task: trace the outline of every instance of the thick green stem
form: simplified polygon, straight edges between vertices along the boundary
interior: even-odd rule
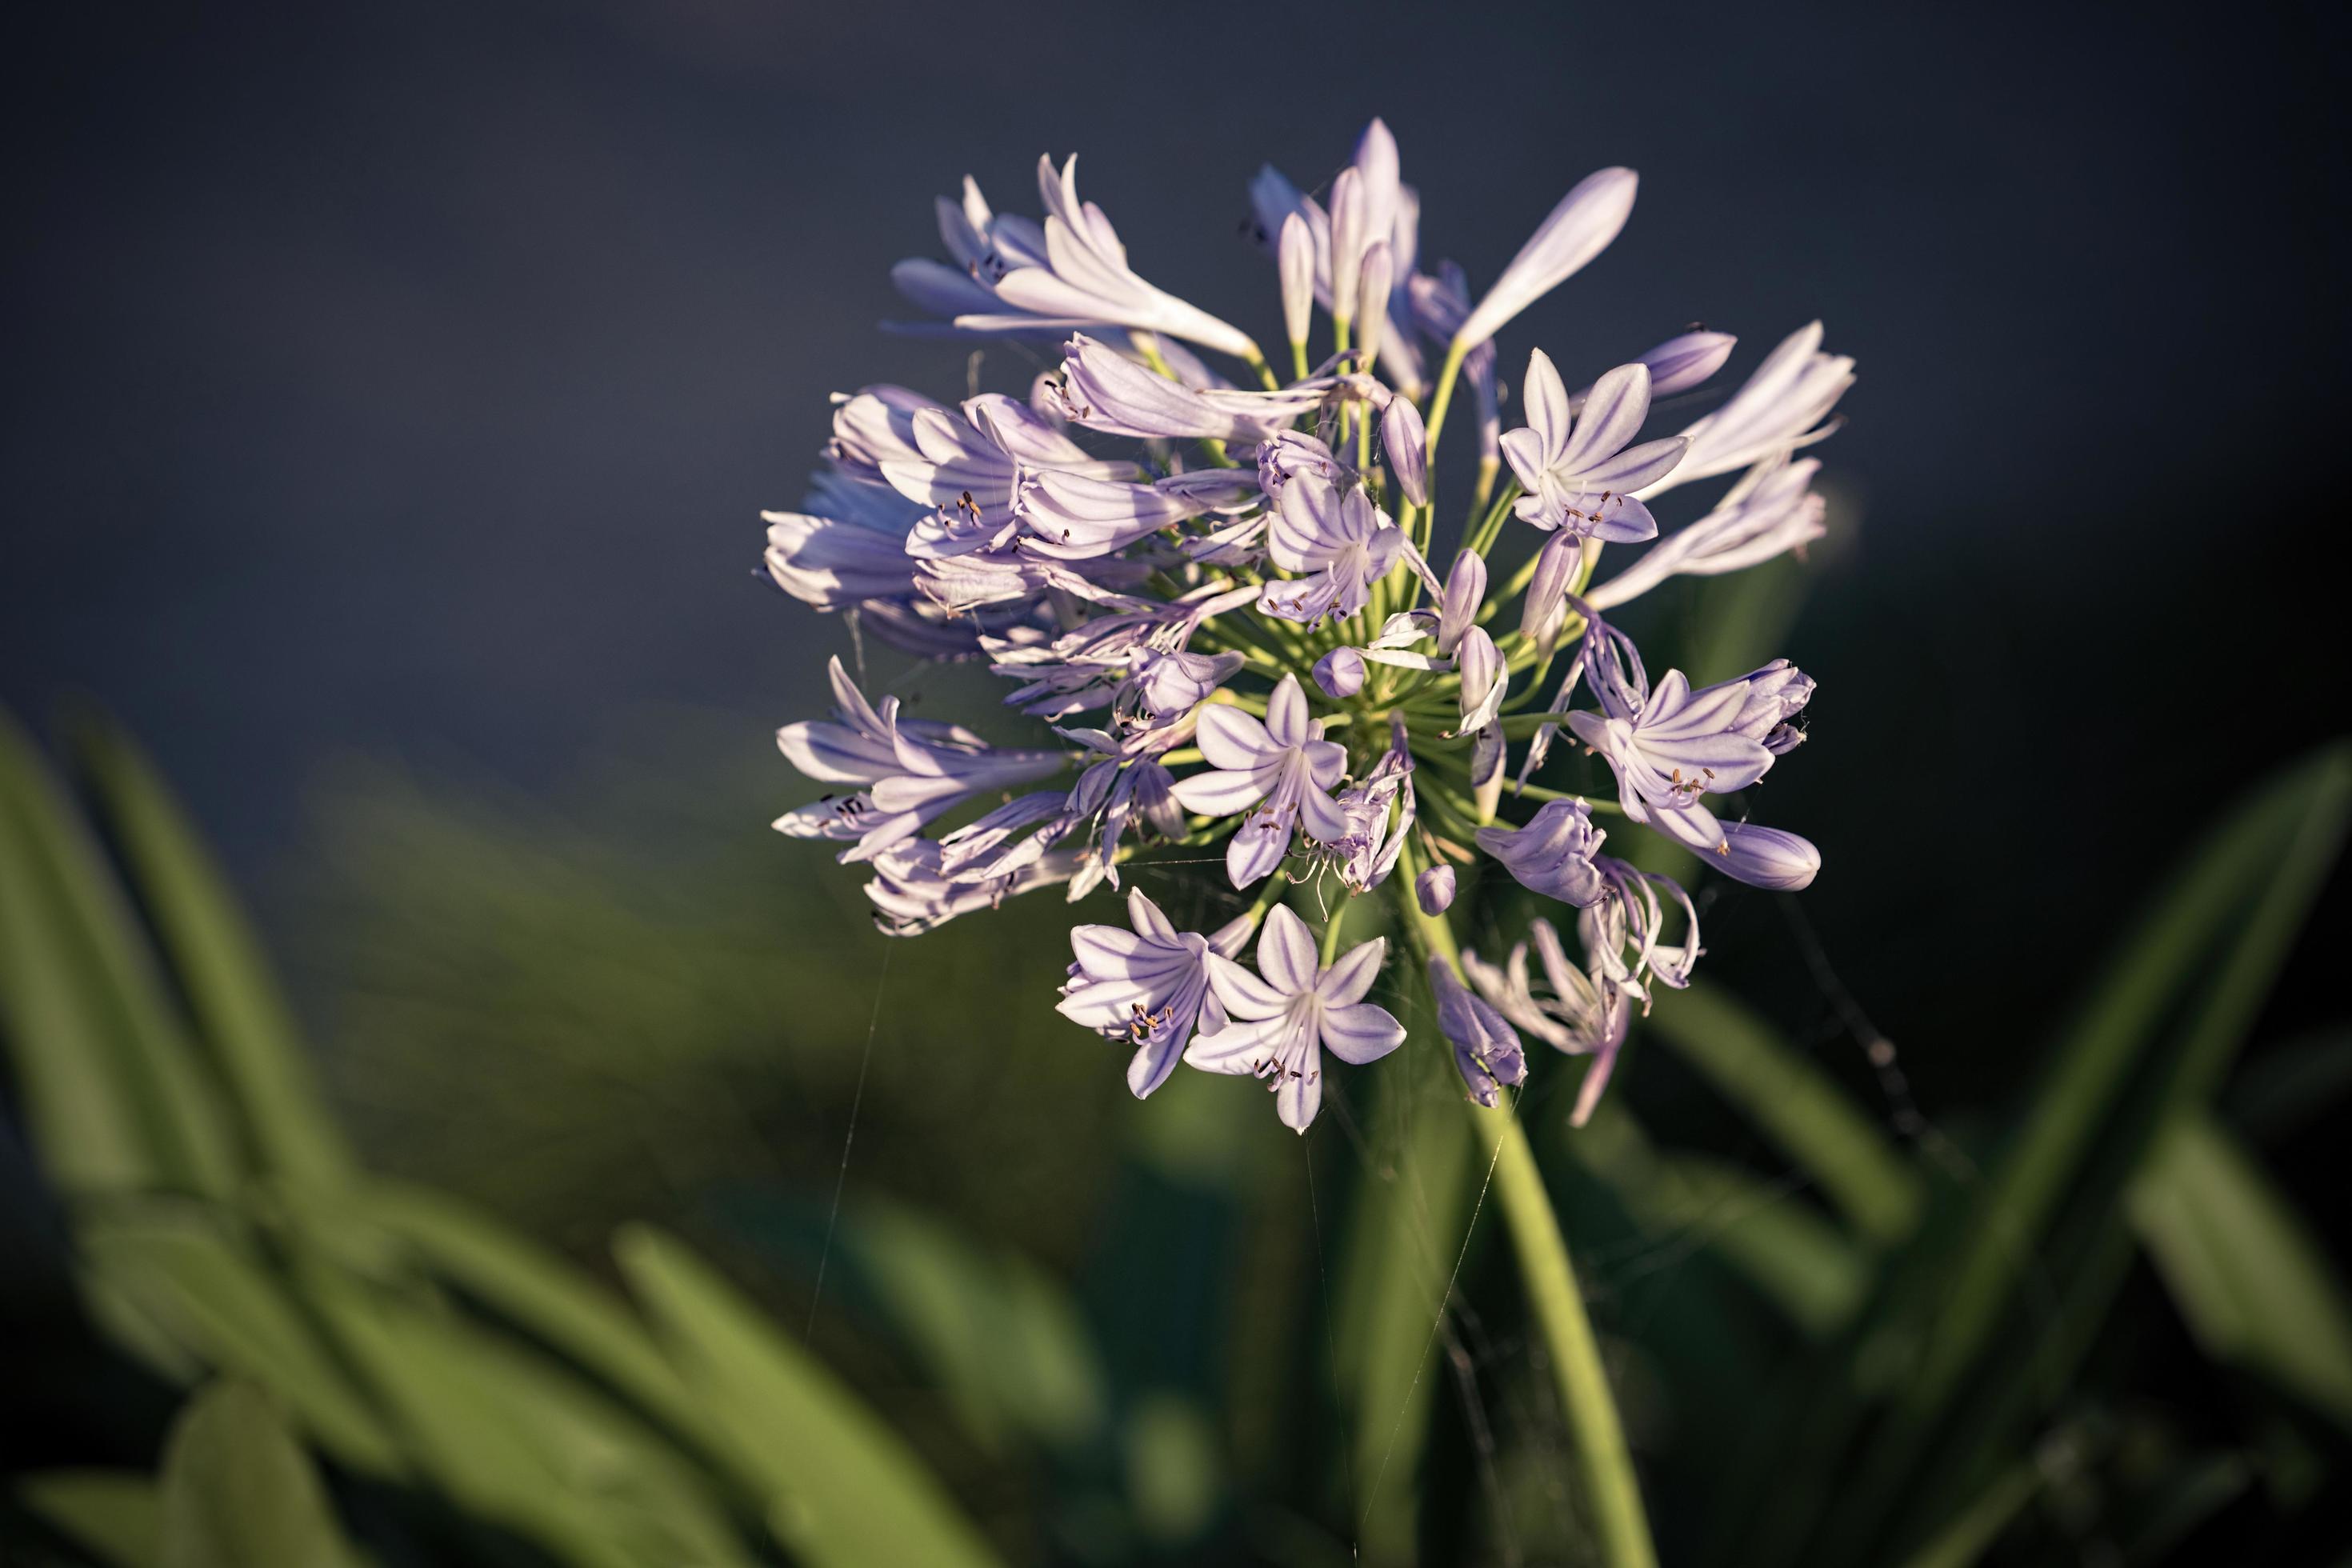
[[[1537,1325],[1550,1360],[1574,1446],[1601,1562],[1612,1568],[1655,1568],[1655,1554],[1631,1456],[1567,1246],[1528,1142],[1510,1103],[1489,1110],[1465,1101],[1475,1129],[1492,1163],[1492,1186],[1510,1233]],[[1441,956],[1459,974],[1459,952],[1447,920],[1423,914],[1411,890],[1419,858],[1409,841],[1397,864],[1398,905],[1423,960]]]

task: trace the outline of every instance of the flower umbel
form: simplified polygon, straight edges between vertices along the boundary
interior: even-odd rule
[[[1571,379],[1534,348],[1507,434],[1496,333],[1605,250],[1631,218],[1636,176],[1607,168],[1574,185],[1486,291],[1422,246],[1420,204],[1392,133],[1376,120],[1318,196],[1265,168],[1249,186],[1256,229],[1275,265],[1265,323],[1290,351],[1286,380],[1245,331],[1145,279],[1100,208],[1077,195],[1075,161],[1038,165],[1042,222],[993,211],[972,182],[937,209],[946,259],[901,262],[894,280],[934,321],[905,330],[1058,347],[1058,365],[953,404],[880,384],[838,396],[821,466],[798,510],[767,513],[766,572],[779,589],[926,664],[974,659],[1008,684],[1005,720],[1035,729],[1023,746],[904,711],[916,697],[867,699],[838,658],[828,667],[835,717],[786,725],[777,739],[790,762],[833,792],[777,819],[781,833],[840,844],[839,859],[867,865],[880,929],[903,937],[1047,886],[1080,901],[1145,867],[1216,913],[1181,921],[1131,885],[1123,921],[1076,924],[1060,1013],[1129,1051],[1128,1085],[1139,1099],[1165,1085],[1179,1064],[1264,1079],[1284,1124],[1304,1131],[1323,1102],[1328,1058],[1363,1067],[1405,1042],[1398,1015],[1377,1004],[1389,943],[1342,940],[1350,900],[1383,892],[1416,957],[1391,984],[1425,966],[1437,1025],[1471,1100],[1493,1108],[1528,1076],[1523,1038],[1590,1058],[1572,1116],[1590,1116],[1636,1014],[1670,1005],[1700,959],[1697,901],[1676,880],[1612,855],[1611,814],[1696,852],[1700,877],[1782,890],[1807,886],[1821,868],[1811,841],[1747,820],[1746,803],[1799,743],[1814,682],[1785,658],[1704,688],[1671,668],[1653,686],[1633,638],[1603,616],[1675,576],[1727,574],[1801,548],[1823,531],[1813,445],[1832,432],[1853,362],[1823,352],[1818,322],[1790,335],[1708,413],[1677,429],[1654,430],[1652,401],[1715,386],[1737,340],[1697,328]],[[1475,489],[1465,510],[1438,468],[1448,399],[1465,376],[1477,411]],[[1505,922],[1504,963],[1454,951],[1457,905]],[[1662,524],[1660,497],[1734,476]],[[1185,869],[1223,857],[1222,880]],[[1626,563],[1610,548],[1658,541]]]

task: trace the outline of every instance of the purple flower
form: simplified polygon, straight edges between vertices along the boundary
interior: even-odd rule
[[[1633,708],[1602,681],[1594,681],[1603,711],[1570,713],[1566,721],[1583,742],[1609,763],[1620,784],[1620,799],[1629,818],[1646,823],[1654,810],[1670,810],[1691,805],[1703,794],[1733,792],[1753,784],[1770,767],[1775,756],[1763,739],[1802,705],[1812,685],[1784,660],[1753,675],[1694,691],[1679,670],[1671,671]]]
[[[1282,217],[1277,242],[1277,260],[1287,342],[1302,349],[1308,336],[1316,290],[1317,251],[1314,237],[1304,216],[1293,211]]]
[[[841,722],[805,721],[786,726],[777,733],[779,747],[800,773],[822,782],[862,786],[848,795],[833,795],[780,817],[772,826],[789,837],[857,841],[838,858],[845,862],[865,860],[919,832],[921,826],[972,796],[1047,777],[1068,765],[1062,752],[995,750],[968,731],[946,723],[900,719],[896,698],[886,698],[877,710],[867,703],[835,657],[828,667]]]
[[[1501,969],[1483,962],[1475,952],[1464,951],[1463,967],[1474,988],[1512,1024],[1565,1053],[1596,1058],[1582,1081],[1571,1118],[1572,1125],[1585,1125],[1608,1081],[1630,1026],[1633,1008],[1625,994],[1569,963],[1553,926],[1539,918],[1530,922],[1530,932],[1540,956],[1548,994],[1538,996],[1528,978],[1526,942],[1516,944]]]
[[[1379,239],[1365,248],[1361,262],[1360,297],[1368,301],[1385,301],[1391,293],[1394,265],[1392,249],[1386,239]],[[1367,307],[1358,326],[1358,335],[1352,351],[1358,357],[1359,365],[1368,369],[1376,363],[1390,320],[1384,308]]]
[[[1441,602],[1434,646],[1441,656],[1453,656],[1474,624],[1486,595],[1488,574],[1484,556],[1466,551],[1457,558],[1447,578]]]
[[[1819,425],[1854,380],[1853,359],[1819,352],[1824,330],[1817,321],[1783,340],[1728,401],[1682,432],[1689,446],[1681,464],[1662,479],[1647,481],[1646,495],[1654,496],[1681,484],[1749,467],[1827,437],[1835,426]]]
[[[1638,356],[1639,362],[1650,371],[1652,397],[1665,397],[1693,389],[1707,381],[1727,361],[1738,340],[1732,334],[1694,330],[1672,338]],[[1590,385],[1572,395],[1571,403],[1580,409],[1594,390]]]
[[[1621,859],[1601,855],[1594,861],[1607,889],[1604,898],[1579,911],[1579,935],[1591,962],[1594,975],[1648,1006],[1647,979],[1652,976],[1671,988],[1684,989],[1701,953],[1696,910],[1686,892],[1671,878],[1643,871]],[[1678,943],[1664,941],[1666,904],[1677,905],[1683,916],[1683,938]]]
[[[1284,1124],[1303,1133],[1320,1107],[1322,1050],[1357,1066],[1379,1059],[1404,1041],[1406,1030],[1387,1010],[1363,1001],[1378,975],[1385,951],[1385,938],[1357,944],[1328,968],[1318,968],[1315,939],[1303,921],[1282,905],[1268,910],[1257,948],[1258,973],[1220,954],[1209,957],[1211,986],[1233,1021],[1214,1032],[1198,1034],[1185,1057],[1192,1065],[1212,1072],[1253,1075],[1268,1081],[1276,1097],[1277,1114]]]
[[[855,605],[867,599],[910,596],[913,591],[913,568],[901,540],[846,522],[799,513],[765,511],[761,517],[770,524],[764,563],[771,576],[784,592],[819,610],[830,612]]]
[[[1439,864],[1425,868],[1415,879],[1415,895],[1418,905],[1423,913],[1433,917],[1444,913],[1452,905],[1456,895],[1457,875],[1451,865]]]
[[[1146,438],[1189,438],[1254,442],[1268,439],[1321,405],[1332,394],[1334,383],[1316,379],[1274,392],[1190,388],[1171,381],[1085,335],[1074,335],[1066,343],[1060,398],[1065,416],[1075,424],[1112,434]]]
[[[1042,468],[1057,468],[1106,480],[1139,478],[1135,464],[1095,460],[1026,404],[1000,395],[989,395],[968,401],[958,414],[935,406],[915,410],[908,421],[915,454],[883,456],[877,464],[884,479],[908,500],[933,510],[908,537],[908,552],[921,555],[953,553],[1010,542],[1027,476]]]
[[[923,308],[951,315],[955,328],[974,332],[1012,332],[1116,325],[1183,339],[1250,361],[1260,357],[1254,342],[1239,330],[1141,279],[1128,265],[1125,248],[1101,208],[1080,201],[1075,187],[1075,155],[1056,173],[1049,156],[1039,161],[1038,187],[1047,215],[1042,228],[1023,219],[992,216],[975,184],[967,177],[962,205],[939,203],[942,240],[961,270],[926,261],[901,262],[892,279],[910,300]]]
[[[1440,342],[1451,340],[1468,316],[1470,308],[1466,278],[1456,263],[1443,261],[1434,276],[1414,276],[1410,281],[1413,320],[1423,332]],[[1490,338],[1469,349],[1464,357],[1461,374],[1472,388],[1478,412],[1481,462],[1499,462],[1500,414],[1496,371],[1497,353]]]
[[[1639,363],[1617,367],[1599,379],[1580,413],[1572,415],[1566,389],[1548,355],[1533,351],[1523,391],[1530,425],[1504,435],[1501,450],[1527,493],[1514,506],[1515,514],[1542,530],[1558,529],[1610,542],[1637,542],[1655,536],[1657,524],[1633,492],[1655,483],[1675,467],[1685,447],[1681,437],[1628,447],[1647,416],[1651,373]]]
[[[1460,681],[1458,700],[1461,719],[1454,733],[1461,734],[1479,732],[1494,723],[1507,689],[1507,668],[1488,632],[1474,625],[1465,631],[1456,653]]]
[[[1443,956],[1432,956],[1427,966],[1440,1029],[1452,1046],[1457,1068],[1474,1101],[1491,1110],[1500,1102],[1500,1087],[1522,1083],[1526,1073],[1525,1055],[1518,1037],[1507,1018],[1494,1005],[1469,992]]]
[[[1308,721],[1307,701],[1295,675],[1286,675],[1268,699],[1264,722],[1235,707],[1213,704],[1201,711],[1198,742],[1213,770],[1178,780],[1173,798],[1188,810],[1219,818],[1257,807],[1234,831],[1226,852],[1229,878],[1235,888],[1249,887],[1272,871],[1288,851],[1294,826],[1302,824],[1309,837],[1322,843],[1336,840],[1347,833],[1347,820],[1328,792],[1340,782],[1346,767],[1346,748],[1320,739],[1320,727]]]
[[[1414,645],[1429,639],[1437,616],[1423,608],[1391,616],[1373,642],[1361,647],[1344,645],[1330,651],[1317,662],[1313,673],[1318,685],[1333,700],[1342,700],[1361,689],[1369,662],[1427,671],[1442,671],[1449,667],[1444,659],[1413,650]]]
[[[1330,214],[1271,166],[1263,167],[1250,187],[1257,224],[1265,235],[1276,237],[1276,260],[1282,259],[1280,237],[1296,216],[1304,229],[1312,294],[1336,316],[1365,327],[1373,303],[1361,289],[1362,253],[1372,242],[1385,240],[1391,247],[1393,284],[1383,299],[1393,329],[1379,335],[1380,353],[1391,381],[1410,395],[1418,394],[1422,379],[1421,359],[1409,332],[1413,310],[1406,288],[1417,258],[1419,205],[1415,192],[1401,183],[1399,153],[1385,123],[1375,118],[1360,135],[1350,166],[1332,182],[1333,208]],[[1303,342],[1304,332],[1295,332],[1291,342]]]
[[[1821,860],[1819,850],[1811,841],[1790,832],[1745,823],[1723,824],[1705,807],[1695,804],[1653,812],[1651,825],[1705,858],[1706,862],[1738,881],[1772,890],[1797,891],[1810,886],[1818,875]]]
[[[1080,855],[1068,850],[1048,853],[1012,875],[997,880],[951,880],[940,871],[941,846],[938,839],[908,838],[879,851],[871,863],[876,875],[864,890],[877,908],[876,923],[887,935],[911,936],[933,930],[961,914],[999,907],[1006,898],[1067,881],[1079,866]]]
[[[1579,907],[1593,904],[1606,890],[1592,860],[1606,834],[1592,825],[1588,802],[1579,800],[1546,802],[1524,827],[1498,826],[1477,829],[1477,844],[1502,863],[1521,884],[1539,893]]]
[[[1425,426],[1418,407],[1406,397],[1392,397],[1382,416],[1381,426],[1381,446],[1391,475],[1406,500],[1417,507],[1429,504]]]
[[[1267,552],[1277,565],[1313,575],[1267,585],[1258,601],[1264,612],[1308,624],[1334,616],[1344,618],[1360,611],[1368,601],[1370,586],[1390,572],[1404,546],[1404,536],[1372,503],[1363,489],[1352,487],[1343,492],[1319,479],[1302,473],[1283,487],[1267,538]]]
[[[1540,654],[1549,657],[1565,623],[1568,597],[1585,571],[1587,555],[1598,553],[1599,542],[1563,529],[1547,536],[1522,601],[1520,630],[1537,645]]]
[[[1233,958],[1246,942],[1253,925],[1244,915],[1207,936],[1178,931],[1152,900],[1138,889],[1127,896],[1131,931],[1108,925],[1080,925],[1070,931],[1075,960],[1057,1010],[1075,1023],[1136,1047],[1128,1070],[1128,1084],[1137,1099],[1146,1098],[1170,1077],[1204,1016],[1209,1028],[1223,1027],[1225,1015],[1208,989],[1210,954]]]
[[[1417,800],[1412,781],[1414,766],[1402,718],[1391,717],[1391,744],[1361,782],[1340,794],[1336,801],[1348,825],[1346,833],[1323,846],[1344,885],[1359,895],[1379,888],[1390,875],[1417,819]],[[1398,806],[1393,828],[1391,824],[1391,805]]]
[[[1594,173],[1573,187],[1547,216],[1451,338],[1455,346],[1474,346],[1492,338],[1504,325],[1598,255],[1622,231],[1633,205],[1638,178],[1631,169],[1611,168]]]
[[[1824,503],[1809,487],[1819,466],[1817,458],[1792,462],[1775,457],[1757,465],[1707,516],[1656,544],[1632,565],[1592,590],[1586,597],[1594,608],[1605,610],[1629,601],[1675,574],[1712,575],[1745,569],[1822,537]]]

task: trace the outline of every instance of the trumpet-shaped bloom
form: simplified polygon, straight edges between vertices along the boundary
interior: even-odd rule
[[[1853,358],[1822,353],[1822,324],[1816,321],[1782,341],[1727,402],[1682,432],[1689,446],[1682,463],[1669,474],[1647,482],[1645,496],[1654,497],[1678,485],[1748,468],[1825,438],[1835,427],[1821,424],[1854,380]]]
[[[1263,721],[1234,706],[1217,705],[1205,709],[1199,718],[1198,744],[1213,769],[1178,780],[1172,794],[1185,809],[1215,817],[1251,812],[1228,842],[1227,867],[1234,887],[1248,887],[1270,873],[1288,851],[1294,826],[1302,825],[1310,838],[1326,843],[1336,841],[1349,830],[1346,817],[1328,792],[1340,783],[1346,765],[1345,747],[1320,739],[1320,726],[1308,719],[1307,701],[1295,675],[1286,675],[1267,700],[1267,715]]]
[[[1280,1121],[1303,1133],[1320,1109],[1323,1050],[1356,1066],[1378,1059],[1404,1041],[1405,1027],[1385,1009],[1363,1000],[1378,976],[1385,952],[1385,938],[1357,944],[1327,968],[1318,967],[1315,938],[1302,920],[1280,904],[1266,912],[1256,952],[1257,972],[1220,954],[1209,958],[1211,987],[1231,1019],[1221,1029],[1197,1035],[1184,1059],[1205,1071],[1257,1076],[1274,1090]]]
[[[1080,333],[1068,340],[1058,396],[1062,414],[1072,423],[1110,434],[1149,438],[1209,439],[1249,443],[1268,439],[1323,404],[1333,394],[1334,382],[1316,379],[1274,392],[1192,388],[1172,381]]]
[[[1108,925],[1080,925],[1070,931],[1074,958],[1057,1010],[1076,1023],[1135,1048],[1128,1070],[1128,1085],[1138,1099],[1146,1098],[1167,1080],[1191,1042],[1197,1024],[1213,1030],[1223,1026],[1226,1016],[1208,987],[1210,956],[1235,957],[1248,939],[1253,925],[1245,915],[1207,935],[1180,931],[1139,888],[1127,895],[1130,930]]]
[[[1757,465],[1707,516],[1658,542],[1632,565],[1593,589],[1586,597],[1595,609],[1608,609],[1629,601],[1674,575],[1716,575],[1758,564],[1823,536],[1824,502],[1808,488],[1820,465],[1812,458],[1791,462],[1778,454]]]
[[[951,316],[955,328],[974,332],[1016,332],[1114,325],[1184,339],[1218,352],[1255,361],[1259,352],[1246,333],[1145,281],[1129,267],[1125,247],[1102,209],[1076,195],[1075,155],[1057,173],[1049,156],[1039,159],[1037,184],[1046,214],[1043,226],[992,213],[974,182],[966,178],[962,204],[939,203],[941,237],[958,267],[919,260],[901,263],[892,275],[901,292],[919,307]]]
[[[1068,765],[1060,752],[999,750],[958,726],[899,718],[897,698],[885,698],[878,709],[868,704],[836,658],[829,665],[838,722],[805,721],[786,726],[777,733],[779,747],[798,770],[813,780],[859,786],[783,816],[772,825],[787,837],[856,840],[839,858],[845,862],[865,860],[919,832],[923,825],[974,795],[1045,778]]]
[[[1621,232],[1631,214],[1638,182],[1633,170],[1609,167],[1580,182],[1559,202],[1454,333],[1454,345],[1475,345],[1492,338],[1503,326],[1597,256]]]

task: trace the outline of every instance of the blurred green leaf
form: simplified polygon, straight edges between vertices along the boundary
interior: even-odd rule
[[[465,1205],[425,1188],[374,1181],[354,1198],[356,1213],[391,1231],[415,1248],[429,1269],[509,1321],[602,1378],[652,1415],[681,1433],[707,1438],[713,1431],[708,1416],[640,1321],[617,1297],[561,1259]]]
[[[1826,1340],[1850,1322],[1874,1281],[1873,1263],[1833,1226],[1792,1194],[1771,1189],[1748,1171],[1702,1155],[1656,1152],[1629,1111],[1606,1100],[1589,1124],[1562,1143],[1575,1158],[1603,1180],[1645,1231],[1655,1237],[1691,1236],[1747,1276],[1801,1331]]]
[[[137,1472],[93,1469],[64,1469],[34,1472],[15,1481],[15,1492],[26,1510],[110,1568],[156,1568],[162,1525],[157,1485],[150,1477]]]
[[[2003,1470],[1994,1483],[1945,1526],[1927,1545],[1908,1559],[1905,1568],[1969,1568],[1985,1554],[2043,1484],[2040,1464],[2029,1458]]]
[[[227,1382],[206,1385],[181,1415],[167,1443],[162,1475],[157,1568],[338,1568],[351,1560],[317,1475],[263,1392],[248,1384]]]
[[[679,1368],[732,1439],[732,1462],[770,1499],[772,1521],[784,1543],[814,1563],[837,1568],[896,1563],[968,1568],[998,1561],[959,1507],[903,1444],[824,1368],[782,1337],[770,1321],[679,1242],[648,1227],[630,1227],[615,1240],[615,1256]]]
[[[161,983],[142,934],[99,850],[28,742],[5,715],[0,715],[0,1016],[16,1066],[32,1134],[50,1180],[68,1194],[169,1187],[219,1195],[236,1180],[233,1150],[214,1086],[205,1080]]]
[[[1027,1261],[1009,1253],[987,1254],[945,1226],[901,1205],[867,1203],[844,1216],[838,1241],[863,1283],[920,1358],[974,1437],[1001,1454],[1015,1432],[1061,1447],[1084,1443],[1100,1436],[1108,1401],[1091,1333],[1062,1287]]]
[[[2224,1102],[2231,1123],[2255,1142],[2273,1142],[2285,1138],[2335,1108],[2352,1089],[2352,1027],[2338,1026],[2283,1043],[2251,1058],[2232,1081]]]
[[[2200,1342],[2214,1359],[2261,1373],[2345,1426],[2352,1427],[2352,1304],[2301,1219],[2235,1140],[2209,1118],[2190,1117],[2177,1123],[2156,1147],[2128,1195],[2132,1220]]]
[[[748,1563],[716,1498],[684,1458],[572,1372],[454,1316],[428,1311],[383,1290],[366,1289],[337,1269],[320,1268],[309,1281],[308,1296],[392,1413],[418,1467],[470,1511],[539,1542],[561,1561],[591,1568],[655,1568],[685,1562],[730,1568]]]
[[[365,1395],[354,1385],[278,1278],[216,1227],[196,1215],[155,1213],[116,1217],[93,1217],[85,1223],[79,1238],[86,1268],[211,1366],[259,1382],[283,1400],[310,1436],[345,1464],[381,1475],[399,1472],[397,1453]]]
[[[1853,1100],[1822,1072],[1744,1005],[1703,982],[1661,999],[1646,1025],[1700,1071],[1722,1095],[1742,1110],[1790,1161],[1805,1171],[1863,1236],[1878,1244],[1898,1243],[1916,1229],[1926,1198],[1920,1179]]]
[[[1128,1417],[1124,1437],[1128,1495],[1145,1535],[1165,1547],[1198,1539],[1211,1522],[1222,1489],[1217,1436],[1207,1414],[1195,1401],[1162,1392],[1144,1397]]]
[[[1978,1210],[1972,1230],[1937,1296],[1935,1329],[1917,1373],[1906,1384],[1904,1406],[1917,1420],[1942,1405],[1983,1346],[2023,1258],[2032,1256],[2052,1212],[2089,1155],[2095,1138],[2192,984],[2204,987],[2152,1107],[2126,1136],[2115,1181],[2126,1181],[2163,1121],[2210,1095],[2287,952],[2340,847],[2352,791],[2352,747],[2338,744],[2268,785],[2210,837],[2126,942],[2072,1029]]]
[[[259,1167],[303,1183],[340,1184],[352,1169],[351,1156],[321,1101],[308,1056],[252,931],[221,872],[168,792],[135,745],[112,724],[93,721],[80,731],[78,750],[114,839],[236,1110],[249,1148]]]
[[[1460,1088],[1446,1051],[1400,1051],[1372,1081],[1365,1128],[1371,1147],[1345,1233],[1331,1309],[1337,1319],[1333,1375],[1350,1422],[1352,1484],[1340,1492],[1360,1511],[1357,1543],[1363,1560],[1375,1563],[1414,1561],[1423,1465],[1432,1407],[1444,1378],[1433,1363],[1438,1353],[1438,1315],[1466,1238],[1474,1179],[1471,1126],[1459,1109]]]

